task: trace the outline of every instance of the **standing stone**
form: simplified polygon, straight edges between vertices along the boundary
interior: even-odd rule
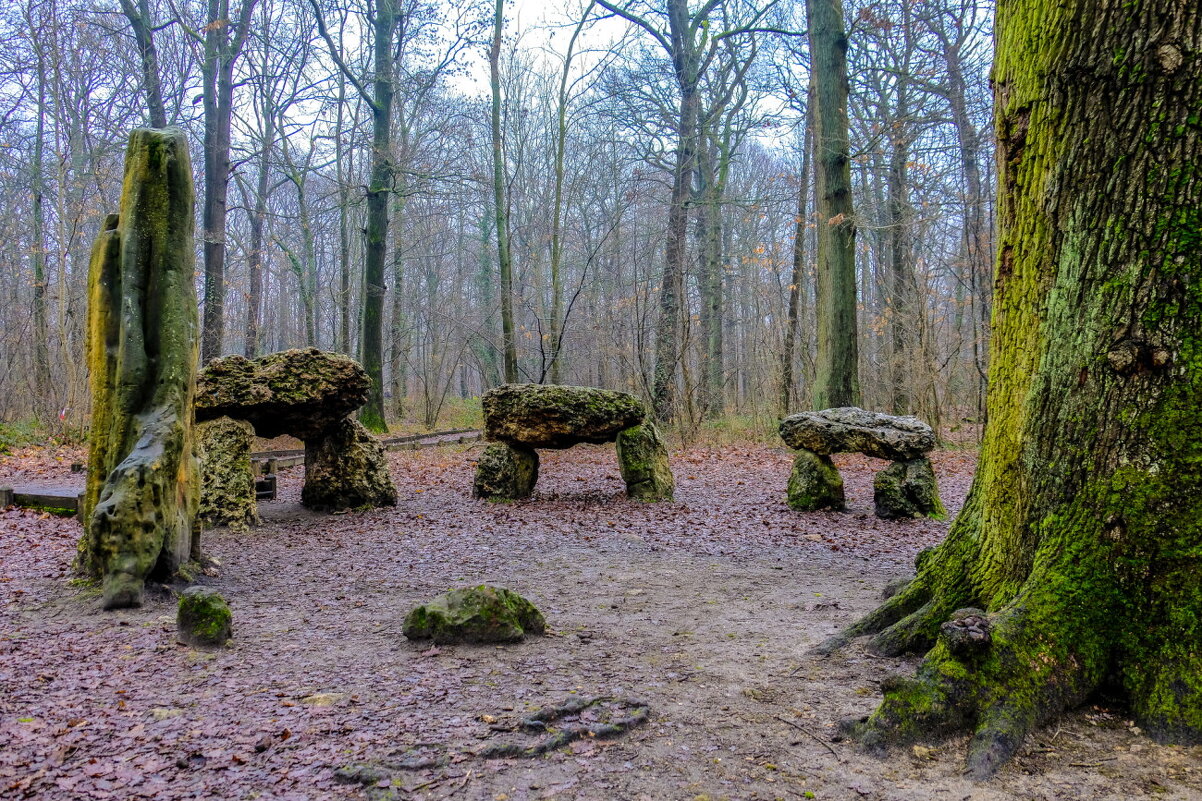
[[[255,478],[250,455],[255,433],[250,423],[226,417],[197,424],[197,450],[202,466],[202,474],[199,513],[200,518],[207,526],[224,526],[243,531],[259,522]]]
[[[167,578],[190,557],[199,556],[199,530],[195,527],[200,471],[194,451],[193,406],[196,374],[198,321],[194,279],[194,190],[186,138],[180,129],[135,129],[128,142],[119,214],[108,215],[93,248],[89,270],[88,348],[93,414],[83,515],[85,532],[80,541],[78,563],[83,571],[103,581],[103,605],[107,609],[140,605],[145,580],[152,575]]]
[[[222,647],[230,639],[232,632],[232,613],[224,598],[213,589],[198,586],[188,588],[181,596],[178,604],[177,619],[178,638],[181,643],[201,649],[214,649]]]
[[[811,511],[824,508],[842,510],[845,505],[844,487],[842,478],[829,456],[817,454],[803,449],[798,452],[794,462],[787,489],[787,502],[790,507],[799,511]]]
[[[325,431],[321,437],[305,441],[305,481],[302,491],[302,504],[308,508],[322,510],[338,510],[367,506],[392,506],[396,504],[396,491],[389,474],[384,449],[380,442],[356,420],[344,418]]]
[[[928,458],[921,457],[913,460],[895,462],[885,469],[877,473],[874,479],[874,494],[875,512],[878,517],[887,519],[928,517],[941,520],[947,515],[938,493],[937,484],[932,465]]]
[[[674,491],[674,479],[669,466],[667,448],[658,429],[649,419],[639,425],[628,428],[619,433],[616,443],[620,472],[626,484],[628,497],[638,500],[651,501],[672,500]]]
[[[492,442],[485,448],[477,464],[473,489],[473,497],[497,501],[515,500],[530,497],[538,477],[539,457],[534,449],[512,446],[503,442]]]

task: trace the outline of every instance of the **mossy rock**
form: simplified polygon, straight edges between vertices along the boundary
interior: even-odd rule
[[[259,522],[254,472],[250,456],[255,432],[248,422],[224,417],[197,425],[197,451],[201,461],[202,471],[199,516],[208,526],[224,526],[243,531]]]
[[[224,646],[232,635],[232,613],[224,598],[213,589],[204,587],[191,587],[184,591],[180,597],[177,616],[178,638],[180,642],[193,647],[204,649],[215,649]]]
[[[935,448],[935,435],[929,425],[913,416],[896,416],[868,411],[855,407],[841,407],[814,412],[803,412],[788,416],[780,424],[780,436],[790,448],[810,451],[820,455],[839,453],[861,453],[872,457],[901,461],[915,459]]]
[[[302,504],[307,508],[321,510],[338,510],[362,507],[392,506],[396,504],[396,490],[389,473],[386,456],[382,444],[356,420],[345,417],[321,436],[306,441],[305,483],[302,489]]]
[[[349,357],[309,348],[283,351],[252,359],[234,355],[212,360],[199,372],[195,405],[197,421],[204,421],[224,416],[249,421],[259,436],[267,439],[287,434],[306,441],[318,437],[366,403],[371,380],[361,365]]]
[[[845,507],[844,483],[841,476],[828,455],[822,455],[806,450],[801,450],[796,456],[787,488],[787,503],[792,509],[800,511],[810,511],[826,508],[841,510]]]
[[[485,448],[477,464],[473,488],[473,497],[498,501],[515,500],[528,497],[532,494],[538,476],[539,460],[537,453],[531,449],[512,446],[502,442],[492,442]]]
[[[619,433],[643,421],[649,411],[640,399],[629,393],[573,386],[524,384],[506,384],[488,391],[482,398],[486,439],[503,442],[519,447],[564,449],[580,443],[603,443],[615,441]]]
[[[883,519],[915,518],[924,517],[942,519],[946,517],[946,512],[938,493],[937,483],[930,460],[924,457],[907,461],[895,462],[874,476],[874,499],[876,515]]]
[[[521,596],[507,589],[486,585],[480,585],[475,587],[456,589],[412,610],[404,619],[403,632],[409,640],[430,639],[439,644],[468,643],[509,643],[519,641],[527,634],[542,635],[545,630],[545,619],[539,610]]]
[[[621,475],[626,484],[628,497],[638,500],[651,501],[672,500],[674,491],[674,478],[669,465],[667,449],[663,439],[656,426],[649,419],[640,424],[624,430],[617,436],[617,453]]]

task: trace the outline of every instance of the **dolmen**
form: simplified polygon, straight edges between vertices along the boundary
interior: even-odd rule
[[[292,435],[305,443],[305,479],[301,500],[303,505],[316,511],[396,505],[396,491],[389,476],[383,447],[351,414],[366,402],[371,381],[362,367],[351,358],[310,348],[284,351],[253,359],[232,356],[211,360],[199,374],[195,404],[205,475],[212,478],[202,489],[201,512],[212,524],[230,524],[229,517],[246,521],[255,505],[254,480],[249,471],[250,438],[245,426],[229,421],[243,421],[261,438]],[[230,473],[243,478],[231,480]]]
[[[852,407],[843,407],[814,412],[803,412],[788,416],[780,423],[780,434],[785,443],[798,452],[788,484],[787,499],[790,507],[804,512],[824,508],[842,510],[845,505],[843,481],[830,456],[835,453],[857,453],[894,462],[874,477],[874,499],[876,516],[885,519],[926,517],[941,518],[945,516],[931,462],[925,455],[935,447],[935,436],[930,426],[913,416],[893,416]]]
[[[538,448],[565,449],[581,443],[616,443],[619,467],[630,498],[648,501],[671,500],[675,483],[668,463],[667,448],[643,401],[630,393],[575,386],[524,384],[506,384],[486,392],[482,399],[485,438],[489,443],[478,461],[473,490],[474,497],[498,501],[522,499],[531,495],[537,479],[539,463]]]

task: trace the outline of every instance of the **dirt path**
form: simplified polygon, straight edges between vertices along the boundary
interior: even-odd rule
[[[473,448],[392,454],[400,506],[362,514],[314,515],[298,508],[299,470],[284,475],[279,501],[264,506],[265,525],[247,535],[212,531],[205,547],[223,563],[218,575],[202,579],[225,592],[235,612],[235,642],[223,653],[201,654],[174,644],[174,602],[164,592],[139,611],[97,613],[94,592],[67,583],[77,524],[24,512],[0,512],[0,734],[0,798],[138,798],[323,799],[327,798],[598,799],[1202,799],[1202,748],[1168,748],[1139,737],[1115,709],[1086,708],[1032,739],[1020,757],[989,785],[976,785],[960,777],[963,739],[878,761],[835,739],[834,720],[873,708],[881,678],[916,663],[871,658],[857,649],[820,661],[806,650],[874,605],[886,580],[905,573],[917,550],[939,540],[947,524],[924,522],[881,523],[871,516],[871,465],[864,459],[844,459],[852,509],[844,514],[797,515],[782,504],[788,454],[750,448],[677,455],[678,502],[648,506],[625,501],[611,450],[587,447],[546,455],[537,495],[529,503],[490,505],[468,498]],[[452,586],[484,581],[508,586],[532,599],[548,617],[551,635],[508,648],[409,644],[399,630],[410,607]],[[496,730],[538,708],[578,695],[638,697],[652,708],[649,723],[609,742],[586,740],[537,759],[482,760],[471,752],[514,735]],[[971,474],[971,458],[952,452],[936,459],[949,508],[959,508]],[[393,766],[374,787],[336,782],[335,768],[384,762]]]

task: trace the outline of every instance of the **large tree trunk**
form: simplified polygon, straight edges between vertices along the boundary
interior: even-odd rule
[[[372,382],[368,400],[360,412],[360,421],[368,430],[379,433],[387,431],[383,399],[383,335],[384,279],[389,217],[389,200],[394,181],[391,138],[394,88],[393,50],[398,11],[396,0],[379,0],[374,20],[374,96],[372,105],[373,129],[371,180],[367,193],[366,251],[364,265],[364,297],[362,331],[361,360]]]
[[[986,777],[1015,752],[1030,729],[1082,700],[1111,676],[1129,697],[1133,715],[1154,738],[1184,742],[1202,742],[1202,357],[1202,11],[1192,0],[1133,5],[1119,0],[1005,0],[998,5],[995,83],[1001,188],[987,429],[974,488],[946,541],[919,561],[918,575],[904,590],[844,634],[876,633],[871,646],[884,654],[931,648],[915,680],[891,680],[881,707],[859,728],[864,744],[877,747],[971,728],[970,770]],[[983,609],[985,636],[975,638],[948,617],[965,606]]]
[[[818,409],[859,404],[857,313],[854,247],[855,229],[852,204],[847,107],[848,91],[846,52],[848,43],[844,27],[842,0],[807,0],[812,58],[816,142],[817,250],[816,311],[818,326],[814,404]]]

